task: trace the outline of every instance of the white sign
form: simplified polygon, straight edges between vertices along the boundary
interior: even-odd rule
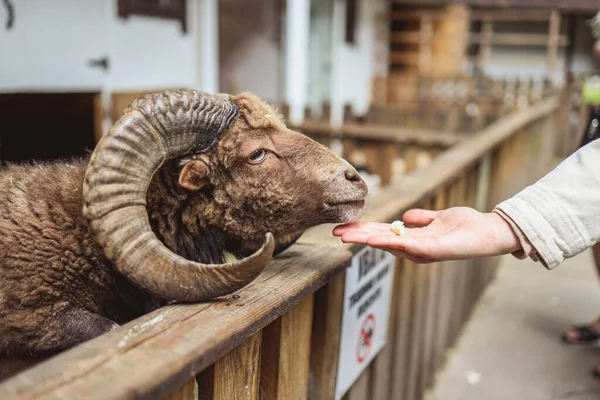
[[[366,247],[353,257],[351,266],[347,269],[346,276],[342,322],[341,337],[336,386],[336,400],[340,400],[386,343],[387,336],[395,258],[390,253],[380,250]]]

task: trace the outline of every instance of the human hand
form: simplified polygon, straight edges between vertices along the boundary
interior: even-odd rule
[[[369,246],[387,251],[399,257],[406,258],[417,263],[428,263],[449,260],[459,260],[512,253],[522,248],[510,225],[500,215],[493,213],[481,213],[471,208],[463,207],[457,207],[439,211],[416,209],[408,211],[403,218],[404,223],[415,228],[407,228],[404,236],[398,236],[390,230],[390,224],[383,223],[363,222],[337,226],[332,233],[336,236],[340,236],[343,242],[365,244]]]

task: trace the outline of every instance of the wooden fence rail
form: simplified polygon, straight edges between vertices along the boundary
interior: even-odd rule
[[[0,386],[0,399],[212,399],[334,399],[346,269],[361,246],[342,244],[331,235],[331,226],[321,226],[309,231],[290,249],[275,259],[255,281],[233,295],[206,303],[170,305],[144,316],[100,337],[80,345],[12,378]],[[430,165],[410,173],[369,199],[365,216],[366,220],[391,221],[398,218],[409,208],[424,207],[439,209],[459,204],[488,209],[501,199],[511,195],[546,172],[554,155],[556,98],[544,100],[528,109],[512,113],[438,155]],[[398,259],[394,275],[389,329],[386,346],[356,381],[344,399],[420,399],[430,387],[449,347],[454,343],[482,291],[494,274],[495,258],[420,266]]]

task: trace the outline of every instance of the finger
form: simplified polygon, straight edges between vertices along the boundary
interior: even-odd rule
[[[341,225],[334,228],[333,233],[336,236],[340,236],[347,232],[356,231],[375,233],[386,233],[390,231],[390,224],[383,223],[369,222],[356,222],[351,224]]]
[[[352,231],[344,233],[341,237],[341,239],[343,243],[351,243],[366,244],[369,238],[373,235],[372,233],[357,231]]]
[[[427,210],[423,209],[413,209],[406,212],[403,217],[403,220],[406,225],[423,226],[428,225],[436,218],[440,211]]]
[[[373,247],[390,253],[397,257],[401,258],[406,259],[415,263],[420,264],[427,264],[435,262],[436,260],[430,258],[417,256],[404,251],[398,250],[394,248],[373,246]]]
[[[426,238],[421,238],[417,239],[409,235],[410,231],[407,230],[407,235],[401,236],[378,235],[378,234],[367,237],[365,243],[370,246],[385,247],[405,252],[418,257],[430,258],[434,255],[431,251],[427,251],[431,248],[430,241]]]

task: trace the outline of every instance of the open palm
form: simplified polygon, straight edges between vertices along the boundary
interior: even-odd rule
[[[405,235],[398,236],[390,230],[390,225],[385,223],[359,222],[352,224],[339,226],[334,229],[333,234],[340,237],[344,243],[359,243],[387,251],[397,256],[406,258],[417,263],[428,263],[447,260],[457,260],[510,253],[520,248],[518,240],[507,222],[498,215],[493,213],[481,213],[471,208],[463,207],[458,207],[440,211],[434,211],[418,209],[408,211],[403,218],[406,225],[415,227],[406,229]]]

